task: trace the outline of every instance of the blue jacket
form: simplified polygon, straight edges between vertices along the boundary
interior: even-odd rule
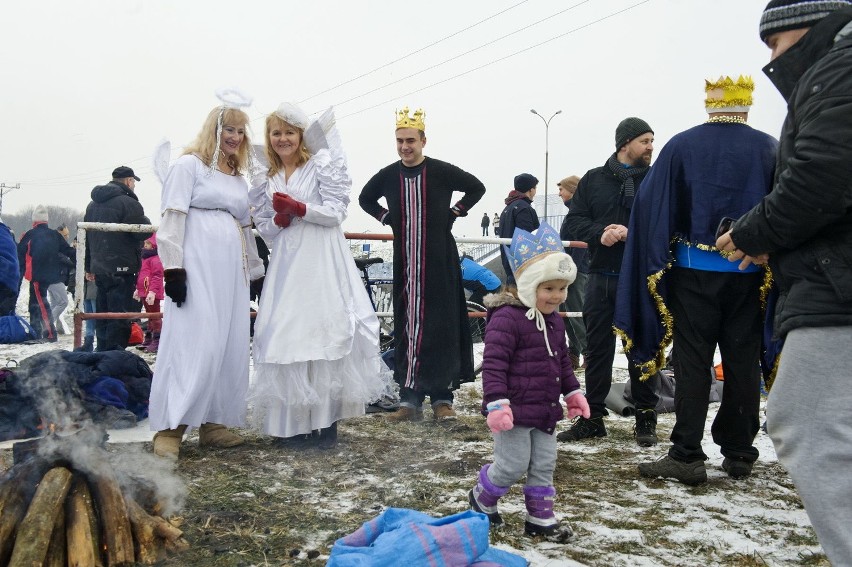
[[[20,272],[20,266],[17,253],[17,247],[13,235],[10,230],[4,223],[0,222],[0,285],[12,290],[17,290],[20,284],[21,275]]]
[[[39,223],[23,235],[17,246],[19,266],[23,269],[25,277],[32,282],[37,282],[47,285],[66,281],[69,266],[73,266],[76,256],[76,252],[57,231],[48,227],[47,223]]]
[[[465,255],[460,261],[461,265],[463,285],[466,289],[472,289],[472,287],[477,287],[477,283],[481,285],[485,292],[493,292],[499,289],[502,284],[500,279],[492,272],[480,264]]]

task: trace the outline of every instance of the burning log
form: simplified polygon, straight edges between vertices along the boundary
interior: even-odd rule
[[[34,565],[49,567],[112,567],[160,563],[170,554],[186,550],[189,545],[183,537],[183,532],[158,515],[161,507],[155,485],[141,478],[125,478],[126,493],[108,459],[106,451],[97,442],[100,436],[82,431],[64,435],[53,435],[26,443],[15,453],[16,464],[0,476],[0,564],[12,567],[30,567]],[[75,465],[75,455],[84,455],[79,466]],[[84,440],[83,448],[70,446]],[[94,447],[85,441],[96,440]]]

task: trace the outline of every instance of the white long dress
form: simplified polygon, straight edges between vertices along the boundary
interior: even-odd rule
[[[253,187],[250,196],[255,224],[262,237],[271,244],[272,251],[256,320],[253,353],[255,371],[250,399],[254,424],[268,435],[287,437],[330,426],[339,419],[364,415],[366,403],[379,398],[385,391],[389,380],[379,354],[379,323],[359,276],[340,224],[345,219],[351,184],[343,156],[331,159],[328,149],[322,149],[286,180],[282,172]],[[274,224],[271,193],[282,192],[306,204],[306,214],[284,230]]]
[[[257,260],[253,237],[245,238],[250,232],[248,188],[245,178],[213,171],[194,155],[184,155],[175,162],[164,182],[161,205],[163,216],[158,235],[158,249],[165,268],[184,267],[187,275],[187,300],[178,308],[168,296],[164,302],[163,324],[150,397],[149,417],[152,430],[173,429],[182,424],[196,426],[209,422],[232,426],[245,425],[246,407],[245,399],[249,382],[249,281],[262,275],[262,264]]]

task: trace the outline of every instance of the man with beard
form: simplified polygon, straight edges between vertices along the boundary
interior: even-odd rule
[[[586,395],[591,411],[590,418],[577,417],[570,429],[557,434],[560,441],[574,441],[608,435],[602,418],[608,414],[604,403],[612,383],[612,368],[615,352],[615,340],[612,329],[618,280],[634,196],[649,168],[653,151],[654,133],[646,121],[636,117],[628,117],[618,125],[615,132],[615,151],[603,166],[588,171],[579,182],[566,220],[568,232],[589,245],[589,276],[583,310],[583,318],[586,326],[588,359],[585,377]],[[656,445],[656,412],[657,396],[649,381],[640,381],[640,368],[629,365],[631,391],[636,407],[636,423],[634,435],[639,446]]]
[[[397,153],[401,159],[382,169],[367,182],[358,199],[363,210],[392,229],[394,235],[393,250],[394,327],[395,333],[394,378],[400,387],[400,409],[387,417],[393,422],[422,420],[422,403],[429,395],[435,421],[456,419],[452,406],[454,390],[462,383],[474,381],[472,341],[465,302],[458,251],[451,230],[456,218],[465,215],[485,194],[485,186],[473,175],[451,164],[423,155],[426,142],[424,112],[418,108],[411,117],[407,107],[397,113],[396,132]],[[465,196],[451,206],[452,194],[457,191]],[[387,208],[378,203],[383,197]]]

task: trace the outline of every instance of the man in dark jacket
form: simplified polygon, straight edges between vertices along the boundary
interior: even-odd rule
[[[87,280],[95,282],[97,287],[96,305],[98,313],[123,313],[131,310],[131,303],[137,275],[141,265],[141,246],[143,241],[151,236],[152,232],[112,232],[91,230],[87,234],[85,265]],[[91,193],[92,201],[87,208],[84,221],[89,222],[132,224],[150,224],[134,192],[135,182],[140,180],[129,167],[121,166],[113,171],[111,182],[94,188]],[[122,350],[127,347],[131,324],[128,319],[98,319],[96,325],[97,351]]]
[[[531,204],[537,189],[538,179],[529,173],[522,173],[514,177],[514,188],[504,201],[506,206],[502,212],[499,221],[499,233],[495,227],[495,235],[504,238],[512,238],[515,227],[520,228],[529,232],[535,231],[540,225],[537,214]],[[500,250],[502,263],[506,277],[506,284],[515,285],[515,279],[504,248],[501,246]]]
[[[44,206],[39,205],[34,209],[32,217],[33,227],[23,235],[18,245],[18,264],[24,268],[24,277],[30,281],[30,296],[29,303],[30,323],[38,336],[52,342],[57,340],[55,327],[47,294],[50,285],[63,281],[66,276],[66,264],[75,257],[75,251],[59,233],[48,227],[48,212]]]
[[[614,315],[616,291],[634,195],[649,168],[653,149],[654,133],[646,121],[630,116],[618,125],[615,132],[615,151],[603,166],[588,171],[580,181],[567,218],[567,230],[578,239],[587,243],[590,257],[589,273],[582,317],[586,325],[588,358],[585,376],[586,395],[591,411],[590,419],[578,417],[570,429],[557,434],[560,441],[572,441],[608,435],[602,418],[608,414],[604,403],[611,387],[615,345],[612,327]],[[648,446],[656,444],[656,412],[657,396],[649,381],[640,381],[641,372],[636,366],[628,365],[636,413],[635,437],[638,444]]]
[[[760,21],[760,37],[772,51],[771,62],[763,69],[787,101],[789,110],[781,132],[772,192],[734,224],[732,230],[718,238],[716,247],[732,252],[730,259],[741,261],[741,267],[768,261],[780,292],[775,314],[775,333],[785,339],[781,359],[768,402],[767,426],[779,459],[795,483],[820,542],[832,564],[848,566],[852,553],[852,477],[848,468],[852,458],[852,391],[849,373],[849,348],[852,340],[852,154],[852,1],[772,0],[767,6]]]

